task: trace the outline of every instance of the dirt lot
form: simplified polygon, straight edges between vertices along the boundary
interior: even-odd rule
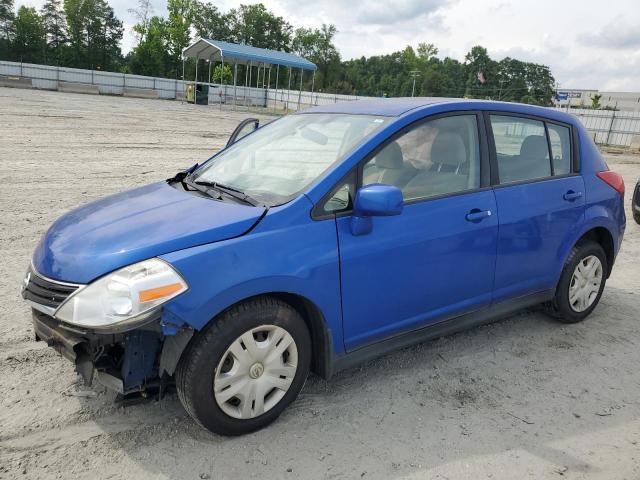
[[[621,253],[600,305],[588,322],[564,327],[539,313],[524,313],[495,324],[401,351],[361,367],[344,372],[327,382],[312,376],[298,401],[272,426],[253,435],[229,439],[208,434],[187,417],[176,396],[124,408],[114,404],[111,392],[83,387],[74,374],[72,365],[44,345],[33,341],[29,310],[19,297],[20,283],[37,240],[52,221],[68,209],[104,195],[163,178],[202,159],[221,146],[235,124],[248,114],[220,113],[215,107],[196,107],[173,102],[90,96],[0,88],[0,290],[0,413],[0,478],[188,478],[192,479],[253,478],[471,478],[565,478],[640,479],[640,227],[630,220]],[[640,158],[625,154],[607,156],[612,168],[624,174],[628,188],[640,177]]]

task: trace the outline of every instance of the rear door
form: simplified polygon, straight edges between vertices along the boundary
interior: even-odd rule
[[[493,180],[499,219],[499,233],[494,292],[494,302],[554,288],[563,264],[563,252],[567,251],[568,245],[576,236],[583,220],[585,200],[583,178],[576,170],[571,126],[546,121],[542,119],[503,113],[487,113],[485,117],[488,128],[494,176]]]

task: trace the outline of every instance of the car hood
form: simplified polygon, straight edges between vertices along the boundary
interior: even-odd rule
[[[251,229],[264,214],[265,208],[219,201],[188,193],[161,182],[110,196],[88,204],[65,214],[52,225],[41,240],[34,253],[33,262],[35,269],[44,276],[58,280],[75,283],[86,283],[109,272],[135,262],[182,249],[223,240],[242,235]]]

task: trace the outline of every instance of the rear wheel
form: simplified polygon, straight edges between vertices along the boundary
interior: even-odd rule
[[[210,431],[225,435],[239,435],[260,429],[275,420],[280,414],[297,396],[303,386],[309,371],[311,347],[310,336],[304,321],[294,308],[272,297],[261,297],[236,306],[225,312],[194,339],[183,356],[176,372],[176,382],[180,399],[188,413],[199,423]]]
[[[595,242],[587,241],[575,245],[565,264],[556,292],[554,300],[547,305],[549,314],[566,323],[574,323],[583,320],[595,309],[601,297],[606,282],[607,266],[606,256],[601,246]]]

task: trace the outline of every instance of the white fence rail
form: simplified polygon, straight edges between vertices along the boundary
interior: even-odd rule
[[[31,81],[30,88],[49,90],[71,89],[75,86],[84,86],[93,88],[94,93],[113,95],[147,96],[165,99],[184,99],[187,85],[193,85],[194,81],[162,78],[119,73],[3,61],[0,61],[0,77],[5,77],[5,84],[9,84],[7,79],[13,78]],[[364,97],[281,89],[248,87],[199,82],[197,84],[209,86],[208,103],[232,105],[236,107],[263,107],[291,111],[308,107],[312,105],[320,105],[346,101],[357,100]]]
[[[194,81],[187,81],[127,74],[23,63],[0,61],[0,84],[10,84],[14,80],[26,88],[53,90],[67,90],[75,88],[88,88],[87,93],[95,93],[111,95],[141,96],[166,99],[184,99],[187,85],[193,85]],[[209,86],[208,103],[235,108],[259,107],[281,112],[294,111],[314,105],[321,105],[358,100],[367,97],[270,88],[249,87],[197,82]],[[634,137],[640,136],[640,112],[605,110],[571,109],[570,113],[576,115],[592,135],[596,143],[623,146],[630,146]]]
[[[570,109],[569,112],[577,117],[589,132],[596,143],[601,144],[621,146],[630,146],[634,137],[640,136],[640,112],[605,110],[577,109]]]

